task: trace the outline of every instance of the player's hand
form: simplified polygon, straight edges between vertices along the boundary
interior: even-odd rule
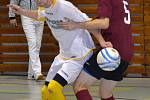
[[[111,47],[113,47],[112,43],[110,42],[101,42],[100,44],[102,48]]]
[[[22,8],[16,5],[12,4],[6,6],[9,7],[10,7],[14,13],[19,14],[21,14],[22,10]]]
[[[16,19],[10,19],[10,24],[14,26],[18,26],[17,21]]]
[[[60,28],[67,30],[73,30],[79,28],[76,26],[78,26],[77,22],[75,22],[72,20],[68,18],[65,18],[66,22],[59,22],[58,25]]]

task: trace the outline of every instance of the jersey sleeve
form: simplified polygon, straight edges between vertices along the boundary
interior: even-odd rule
[[[105,17],[111,18],[112,12],[111,0],[99,0],[98,13],[98,17],[101,18],[107,18]]]
[[[39,7],[38,10],[38,19],[36,20],[41,21],[45,21],[46,20],[45,16],[46,18],[45,9],[43,7]]]
[[[70,4],[65,7],[66,10],[65,11],[66,12],[66,15],[69,15],[68,18],[72,19],[73,21],[76,21],[76,22],[84,22],[85,21],[93,20],[87,16],[86,14],[80,11],[77,7],[74,6],[73,4],[70,3]],[[67,17],[67,16],[66,17]]]
[[[75,21],[81,22],[88,21],[92,20],[92,18],[89,18],[86,14],[82,12],[78,9],[74,11],[76,12],[75,13],[74,16],[72,16]]]

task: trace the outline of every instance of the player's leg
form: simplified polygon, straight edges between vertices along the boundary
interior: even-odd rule
[[[113,89],[116,87],[117,83],[123,79],[123,75],[128,66],[128,62],[121,60],[121,62],[118,68],[115,70],[111,72],[107,72],[106,70],[103,74],[104,75],[103,78],[105,78],[101,80],[100,92],[99,92],[102,99],[103,100],[115,100],[115,98],[113,96]]]
[[[41,96],[42,100],[50,100],[50,98],[49,95],[50,97],[48,90],[48,85],[51,79],[52,80],[54,78],[58,71],[62,66],[63,65],[63,61],[62,60],[57,57],[59,56],[56,56],[51,66],[47,75],[46,80],[44,86],[43,86],[41,91],[42,97]]]
[[[46,85],[45,84],[42,88],[42,100],[65,100],[65,97],[62,92],[64,86],[60,83],[54,80],[54,79],[52,80],[51,80],[48,86]]]
[[[81,71],[82,67],[82,65],[77,63],[78,62],[76,62],[69,60],[67,62],[66,60],[62,67],[58,72],[54,78],[52,79],[54,80],[51,80],[48,86],[50,100],[65,100],[65,98],[62,91],[64,86],[73,82],[74,82],[77,77]]]
[[[56,75],[54,73],[53,75],[55,75],[54,78],[52,80],[51,79],[49,83],[48,81],[45,83],[49,85],[47,86],[45,85],[42,89],[42,100],[65,100],[65,98],[62,92],[64,86],[73,81],[71,81],[73,78],[73,76],[72,76],[74,72],[77,72],[75,66],[73,65],[75,64],[67,63],[68,62],[64,63],[62,67],[58,72]],[[79,73],[76,73],[76,74],[77,75]],[[74,68],[75,68],[75,69],[71,69]],[[48,75],[50,75],[49,73]]]
[[[88,87],[94,83],[97,79],[90,75],[86,72],[83,70],[80,74],[76,81],[75,80],[74,87],[74,91],[76,95],[77,99],[78,100],[92,100],[92,98],[88,90]]]
[[[88,88],[92,83],[96,81],[96,80],[101,78],[101,72],[99,72],[99,68],[96,67],[98,67],[96,59],[97,55],[98,52],[97,52],[92,55],[92,56],[84,65],[83,71],[81,72],[78,78],[75,83],[74,88],[74,90],[76,94],[77,100],[92,100],[92,98],[89,92],[88,93]]]
[[[63,100],[65,99],[63,95],[62,90],[65,85],[73,83],[76,79],[80,73],[83,67],[83,65],[87,59],[90,59],[88,58],[92,55],[90,53],[85,59],[77,60],[65,60],[65,61],[62,67],[57,73],[55,77],[54,76],[53,80],[51,80],[48,86],[48,89],[50,93],[51,97],[53,97],[54,100]]]
[[[101,97],[101,100],[115,100],[113,96],[113,92],[112,94],[113,90],[117,84],[119,82],[110,80],[102,79],[101,78],[100,90],[99,88],[99,93]]]
[[[64,86],[68,84],[66,80],[58,74],[55,75],[57,76],[53,77],[55,78],[51,80],[48,86],[48,94],[49,92],[48,96],[48,100],[65,100],[65,97],[62,91]]]

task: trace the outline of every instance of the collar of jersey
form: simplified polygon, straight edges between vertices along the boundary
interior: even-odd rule
[[[56,5],[56,0],[53,0],[52,8],[53,7]]]
[[[49,7],[47,7],[45,8],[45,12],[49,12],[53,11],[55,6],[56,6],[56,2],[58,1],[54,0],[53,0],[53,4]]]

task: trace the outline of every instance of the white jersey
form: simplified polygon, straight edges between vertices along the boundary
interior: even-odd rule
[[[83,13],[71,3],[67,1],[63,0],[56,0],[56,2],[54,6],[48,8],[44,8],[46,9],[42,11],[43,10],[39,11],[40,18],[41,17],[45,17],[49,27],[50,27],[51,30],[53,35],[59,43],[60,51],[60,53],[63,57],[68,58],[81,58],[87,54],[92,48],[95,48],[95,46],[89,32],[88,31],[83,29],[67,30],[62,29],[56,24],[61,21],[66,21],[65,18],[66,17],[73,20],[74,21],[81,22],[85,21],[90,20],[87,15]]]

